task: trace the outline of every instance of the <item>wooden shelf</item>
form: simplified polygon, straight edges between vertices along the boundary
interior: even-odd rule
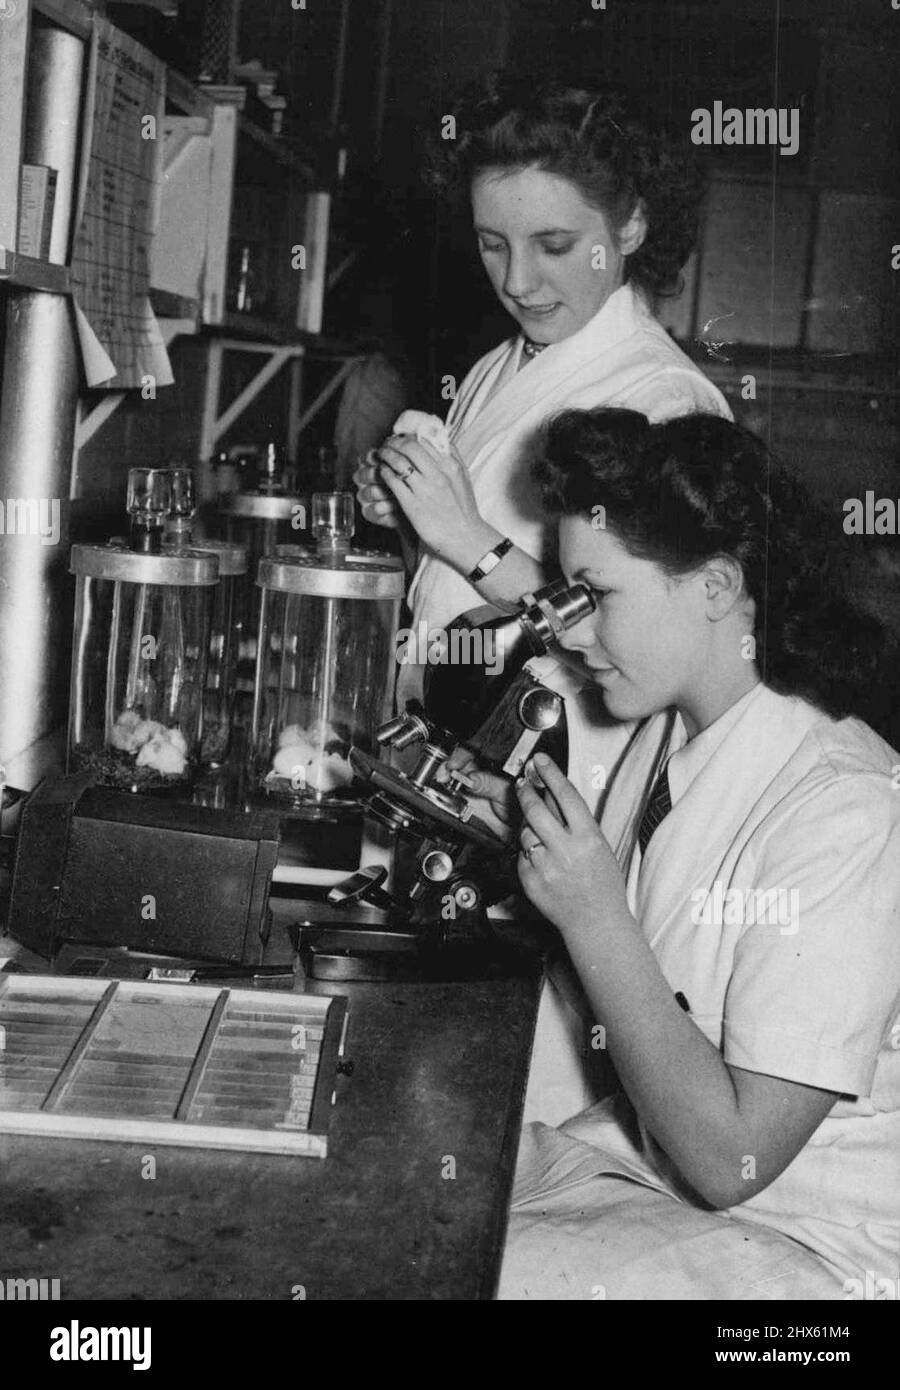
[[[379,348],[379,341],[374,337],[352,342],[307,332],[287,323],[252,315],[228,313],[221,324],[203,324],[203,332],[211,337],[246,338],[248,342],[264,343],[271,346],[298,345],[304,346],[319,359],[328,358],[341,359],[363,356]]]
[[[191,336],[196,336],[199,330],[196,318],[180,318],[161,315],[157,315],[158,325],[167,348],[176,337]]]
[[[166,81],[166,100],[184,114],[200,116],[211,119],[215,111],[215,104],[205,92],[194,84],[178,70],[167,66]]]
[[[186,298],[151,286],[150,297],[151,305],[157,317],[161,318],[198,321],[200,308],[199,300]]]
[[[283,140],[272,135],[264,130],[247,117],[241,113],[238,117],[238,129],[239,135],[247,137],[273,157],[277,162],[301,175],[308,183],[311,190],[314,185],[314,172],[311,166],[305,162],[286,145]]]
[[[302,339],[303,335],[288,322],[260,315],[235,312],[225,312],[221,325],[214,326],[227,335],[281,344]]]
[[[17,288],[66,295],[71,294],[70,272],[68,266],[50,263],[0,248],[0,285],[5,284]]]

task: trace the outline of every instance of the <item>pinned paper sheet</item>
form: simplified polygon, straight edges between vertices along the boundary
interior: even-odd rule
[[[83,149],[90,152],[82,164],[71,272],[76,323],[88,385],[122,389],[142,386],[149,376],[158,387],[171,384],[174,379],[161,334],[149,301],[151,252],[159,205],[166,68],[149,51],[102,19],[94,18]]]

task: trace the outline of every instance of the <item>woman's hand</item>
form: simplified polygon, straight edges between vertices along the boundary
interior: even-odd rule
[[[461,745],[451,755],[443,767],[439,780],[444,782],[448,773],[453,772],[463,783],[466,796],[473,808],[473,813],[504,841],[511,841],[514,834],[514,823],[518,820],[519,810],[515,794],[514,784],[511,778],[488,773],[480,769],[473,755]]]
[[[369,451],[365,460],[352,476],[357,488],[357,495],[363,517],[368,521],[391,529],[401,529],[404,519],[404,513],[391,493],[381,482],[379,469],[374,451]]]
[[[380,464],[379,477],[381,486],[387,489],[422,541],[431,551],[465,573],[471,570],[482,556],[495,544],[500,534],[486,524],[478,509],[467,468],[457,451],[444,457],[428,444],[407,435],[390,437],[374,454]]]
[[[524,820],[520,834],[519,878],[527,897],[565,936],[567,929],[588,929],[600,922],[609,906],[625,905],[625,882],[617,861],[583,798],[554,762],[544,754],[537,754],[531,764],[535,781],[545,789],[545,798],[526,780],[516,785]]]

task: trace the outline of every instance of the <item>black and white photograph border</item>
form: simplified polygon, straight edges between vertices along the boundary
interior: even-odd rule
[[[900,0],[51,0],[0,0],[0,1302],[48,1317],[34,1363],[110,1360],[160,1370],[178,1304],[299,1302],[512,1301],[668,1304],[698,1362],[863,1362],[856,1307],[900,1298]]]

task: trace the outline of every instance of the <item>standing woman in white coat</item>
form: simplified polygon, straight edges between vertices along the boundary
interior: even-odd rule
[[[525,894],[559,930],[583,985],[590,1024],[615,1066],[621,1091],[558,1129],[532,1124],[524,1132],[501,1289],[506,1298],[753,1299],[896,1297],[900,1259],[900,756],[868,726],[884,694],[883,635],[874,620],[852,610],[833,583],[829,551],[805,493],[769,456],[762,442],[730,422],[703,415],[652,425],[637,412],[567,412],[551,423],[538,473],[546,506],[560,514],[560,559],[567,580],[590,586],[596,611],[562,638],[620,719],[643,721],[608,792],[599,826],[575,787],[548,758],[535,759],[541,790],[522,784],[519,873]],[[605,507],[606,530],[591,526],[596,503]]]
[[[413,533],[416,556],[409,598],[414,628],[442,629],[460,612],[486,602],[513,602],[544,584],[556,541],[530,478],[531,451],[538,431],[551,414],[567,406],[617,405],[640,410],[655,421],[701,409],[729,416],[724,398],[671,339],[653,315],[654,297],[672,289],[694,244],[702,186],[689,150],[632,116],[613,93],[542,86],[535,80],[500,78],[457,111],[456,140],[445,142],[439,180],[446,192],[469,199],[480,256],[493,289],[519,331],[476,363],[463,382],[447,418],[452,451],[444,456],[424,440],[394,436],[355,475],[364,516],[374,522]],[[576,764],[589,761],[578,753],[579,732],[590,729],[595,743],[591,760],[611,764],[627,742],[627,728],[617,728],[599,746],[599,708],[593,691],[590,718],[580,717],[574,700],[569,703],[569,736]],[[421,693],[422,668],[401,667],[397,702]]]

